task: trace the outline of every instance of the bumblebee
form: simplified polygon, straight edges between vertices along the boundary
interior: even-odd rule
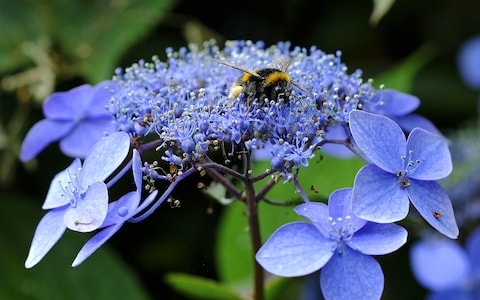
[[[307,92],[295,82],[291,80],[286,71],[291,62],[291,58],[287,56],[277,56],[267,68],[261,69],[252,69],[234,64],[230,62],[222,60],[215,60],[216,62],[239,70],[245,72],[233,84],[230,90],[229,97],[230,101],[226,106],[230,106],[242,93],[250,106],[254,100],[261,104],[265,104],[272,100],[276,102],[283,98],[283,103],[287,104],[292,91],[292,85],[294,85],[304,92]]]

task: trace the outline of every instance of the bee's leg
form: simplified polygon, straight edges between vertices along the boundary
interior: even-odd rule
[[[248,114],[251,110],[253,105],[253,101],[255,101],[249,97],[247,101],[248,108],[246,114],[244,115],[248,115]]]
[[[226,108],[231,108],[234,103],[237,99],[236,97],[234,98],[230,98],[228,102],[223,106]]]

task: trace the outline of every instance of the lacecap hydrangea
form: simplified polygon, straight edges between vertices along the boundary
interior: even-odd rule
[[[200,48],[167,49],[167,59],[163,61],[156,57],[149,61],[142,60],[128,68],[116,70],[112,80],[100,84],[109,92],[105,107],[96,106],[98,112],[89,111],[89,115],[109,114],[112,121],[103,129],[96,122],[94,128],[99,142],[92,147],[83,164],[78,160],[54,178],[43,209],[50,209],[37,228],[25,266],[32,267],[42,259],[55,244],[66,229],[84,232],[97,232],[81,251],[74,262],[75,266],[84,261],[126,222],[138,222],[150,215],[166,200],[180,181],[194,173],[208,174],[236,198],[245,202],[252,210],[263,199],[270,186],[260,191],[253,190],[253,183],[270,176],[276,179],[270,183],[293,181],[299,194],[306,203],[310,201],[299,184],[297,174],[320,149],[342,157],[349,153],[359,156],[371,164],[368,168],[381,177],[388,173],[388,184],[407,191],[406,193],[396,192],[390,202],[402,197],[402,213],[386,219],[369,212],[367,191],[375,187],[367,179],[357,180],[352,191],[353,211],[366,218],[365,222],[392,223],[405,217],[408,207],[406,200],[411,179],[418,196],[424,196],[418,187],[432,186],[434,181],[449,174],[451,167],[446,140],[428,120],[414,113],[420,101],[414,96],[388,89],[374,89],[371,80],[363,80],[361,70],[350,72],[341,60],[341,52],[327,54],[315,47],[307,48],[295,47],[286,41],[267,47],[262,42],[228,41],[222,49],[214,42],[207,42]],[[412,177],[413,169],[409,164],[410,143],[420,150],[424,145],[420,142],[406,142],[400,128],[407,132],[416,127],[423,127],[415,130],[442,150],[430,159],[441,161],[434,176],[419,167],[414,170],[423,176]],[[451,206],[436,184],[436,195],[443,196],[440,208],[427,199],[419,202],[423,217],[430,212],[441,212],[443,217],[428,217],[427,222],[453,239],[458,234]],[[136,189],[117,199],[110,199],[106,191],[131,169],[133,173]],[[277,57],[291,58],[285,71],[271,77],[259,78],[254,75],[266,68],[273,68]],[[256,152],[263,152],[262,156],[271,162],[269,170],[252,170],[252,161]],[[28,151],[33,140],[27,136],[22,153],[24,158],[32,158],[44,147]],[[54,119],[51,124],[58,124],[62,109],[49,108],[46,119]],[[245,84],[256,80],[255,85],[234,94],[231,89],[239,81]],[[395,139],[382,139],[382,125],[377,128],[373,124],[387,124]],[[232,169],[227,162],[237,156],[243,163],[243,170]],[[435,150],[427,145],[428,151],[418,151],[427,167],[434,164],[425,154]],[[156,152],[157,160],[144,161],[141,155],[149,150]],[[374,130],[376,152],[370,149],[369,130]],[[69,123],[74,124],[82,113],[69,111]],[[72,102],[87,95],[72,92],[68,95]],[[405,242],[404,234],[392,242],[396,248]],[[82,118],[82,130],[88,130],[91,118]],[[235,179],[244,184],[243,191],[228,180]],[[389,151],[385,157],[381,149],[398,146],[398,151]],[[223,64],[218,61],[249,69],[251,73]],[[433,224],[439,218],[446,221],[440,227]],[[213,159],[212,153],[221,154],[223,161]],[[350,118],[357,118],[354,129],[350,127]],[[274,88],[274,92],[264,96],[263,91]],[[160,168],[161,163],[170,164],[170,169]],[[384,285],[381,271],[377,283]],[[352,129],[359,138],[358,144],[352,135]],[[378,206],[387,211],[388,202]],[[389,164],[389,158],[402,161]],[[103,132],[104,137],[99,139],[98,132]],[[87,181],[85,173],[94,178]],[[277,85],[280,79],[287,85]],[[167,188],[157,182],[167,183]],[[126,155],[133,148],[133,155]],[[101,198],[94,192],[101,191]],[[270,255],[265,249],[262,255]]]

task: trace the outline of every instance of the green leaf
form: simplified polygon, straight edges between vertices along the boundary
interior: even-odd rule
[[[71,55],[84,76],[92,82],[96,82],[110,78],[120,58],[134,42],[145,36],[149,31],[173,5],[174,1],[168,0],[158,1],[154,0],[142,1],[116,1],[105,0],[92,2],[87,5],[82,1],[65,1],[63,7],[62,24],[66,26],[59,31],[61,41],[67,53]]]
[[[374,6],[372,13],[370,17],[370,24],[375,25],[377,25],[379,21],[383,18],[390,9],[393,4],[394,4],[395,0],[373,0]]]
[[[231,289],[213,280],[197,276],[181,273],[168,273],[165,277],[165,281],[175,290],[183,295],[193,299],[206,299],[229,300],[242,300],[241,296]]]
[[[407,93],[411,92],[416,75],[421,71],[423,67],[435,57],[437,50],[432,44],[424,44],[408,57],[401,63],[392,69],[376,77],[375,81],[389,88],[392,88]]]
[[[16,1],[0,1],[0,72],[7,72],[26,64],[30,61],[29,57],[25,55],[25,42],[34,42],[45,36],[46,24],[42,19],[42,15],[43,9],[39,9],[40,5],[38,1],[22,0]]]
[[[232,283],[237,288],[243,288],[247,289],[251,288],[252,281],[253,264],[252,249],[249,237],[247,233],[247,224],[245,216],[245,204],[239,201],[236,201],[223,209],[221,219],[219,223],[218,228],[216,247],[216,261],[217,271],[219,275],[220,281],[231,285]]]
[[[354,157],[346,159],[332,156],[325,154],[321,154],[321,159],[313,158],[309,167],[300,170],[299,181],[310,197],[313,198],[320,196],[327,198],[336,189],[353,186],[354,179],[356,174],[361,167],[365,165],[364,161],[357,157]],[[314,190],[310,189],[313,185]]]
[[[59,51],[55,55],[63,59],[62,64],[72,64],[60,67],[74,72],[83,76],[92,83],[111,78],[122,54],[126,53],[129,47],[146,35],[173,6],[175,0],[166,0],[158,1],[154,0],[138,1],[131,0],[117,1],[104,0],[88,1],[77,1],[59,0],[45,1],[21,0],[19,1],[3,1],[0,5],[0,29],[0,53],[0,71],[12,69],[31,60],[22,50],[26,41],[37,44],[42,39],[49,40],[44,53]],[[48,48],[56,45],[55,49]]]
[[[31,269],[25,269],[24,263],[36,225],[45,212],[41,210],[41,206],[33,201],[27,201],[19,196],[1,194],[2,210],[0,210],[0,225],[2,229],[0,236],[0,298],[12,300],[21,299],[72,299],[151,299],[135,275],[108,246],[104,246],[79,267],[75,268],[70,267],[73,259],[80,248],[87,240],[87,235],[68,231],[40,263]]]

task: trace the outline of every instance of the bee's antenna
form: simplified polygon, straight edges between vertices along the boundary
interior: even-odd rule
[[[214,61],[220,64],[231,67],[236,69],[250,74],[258,78],[261,78],[261,76],[254,70],[246,67],[240,66],[230,62],[213,58]]]
[[[292,84],[300,90],[305,93],[309,95],[309,96],[313,96],[313,93],[309,92],[311,91],[308,91],[304,88],[297,82],[292,80]]]

